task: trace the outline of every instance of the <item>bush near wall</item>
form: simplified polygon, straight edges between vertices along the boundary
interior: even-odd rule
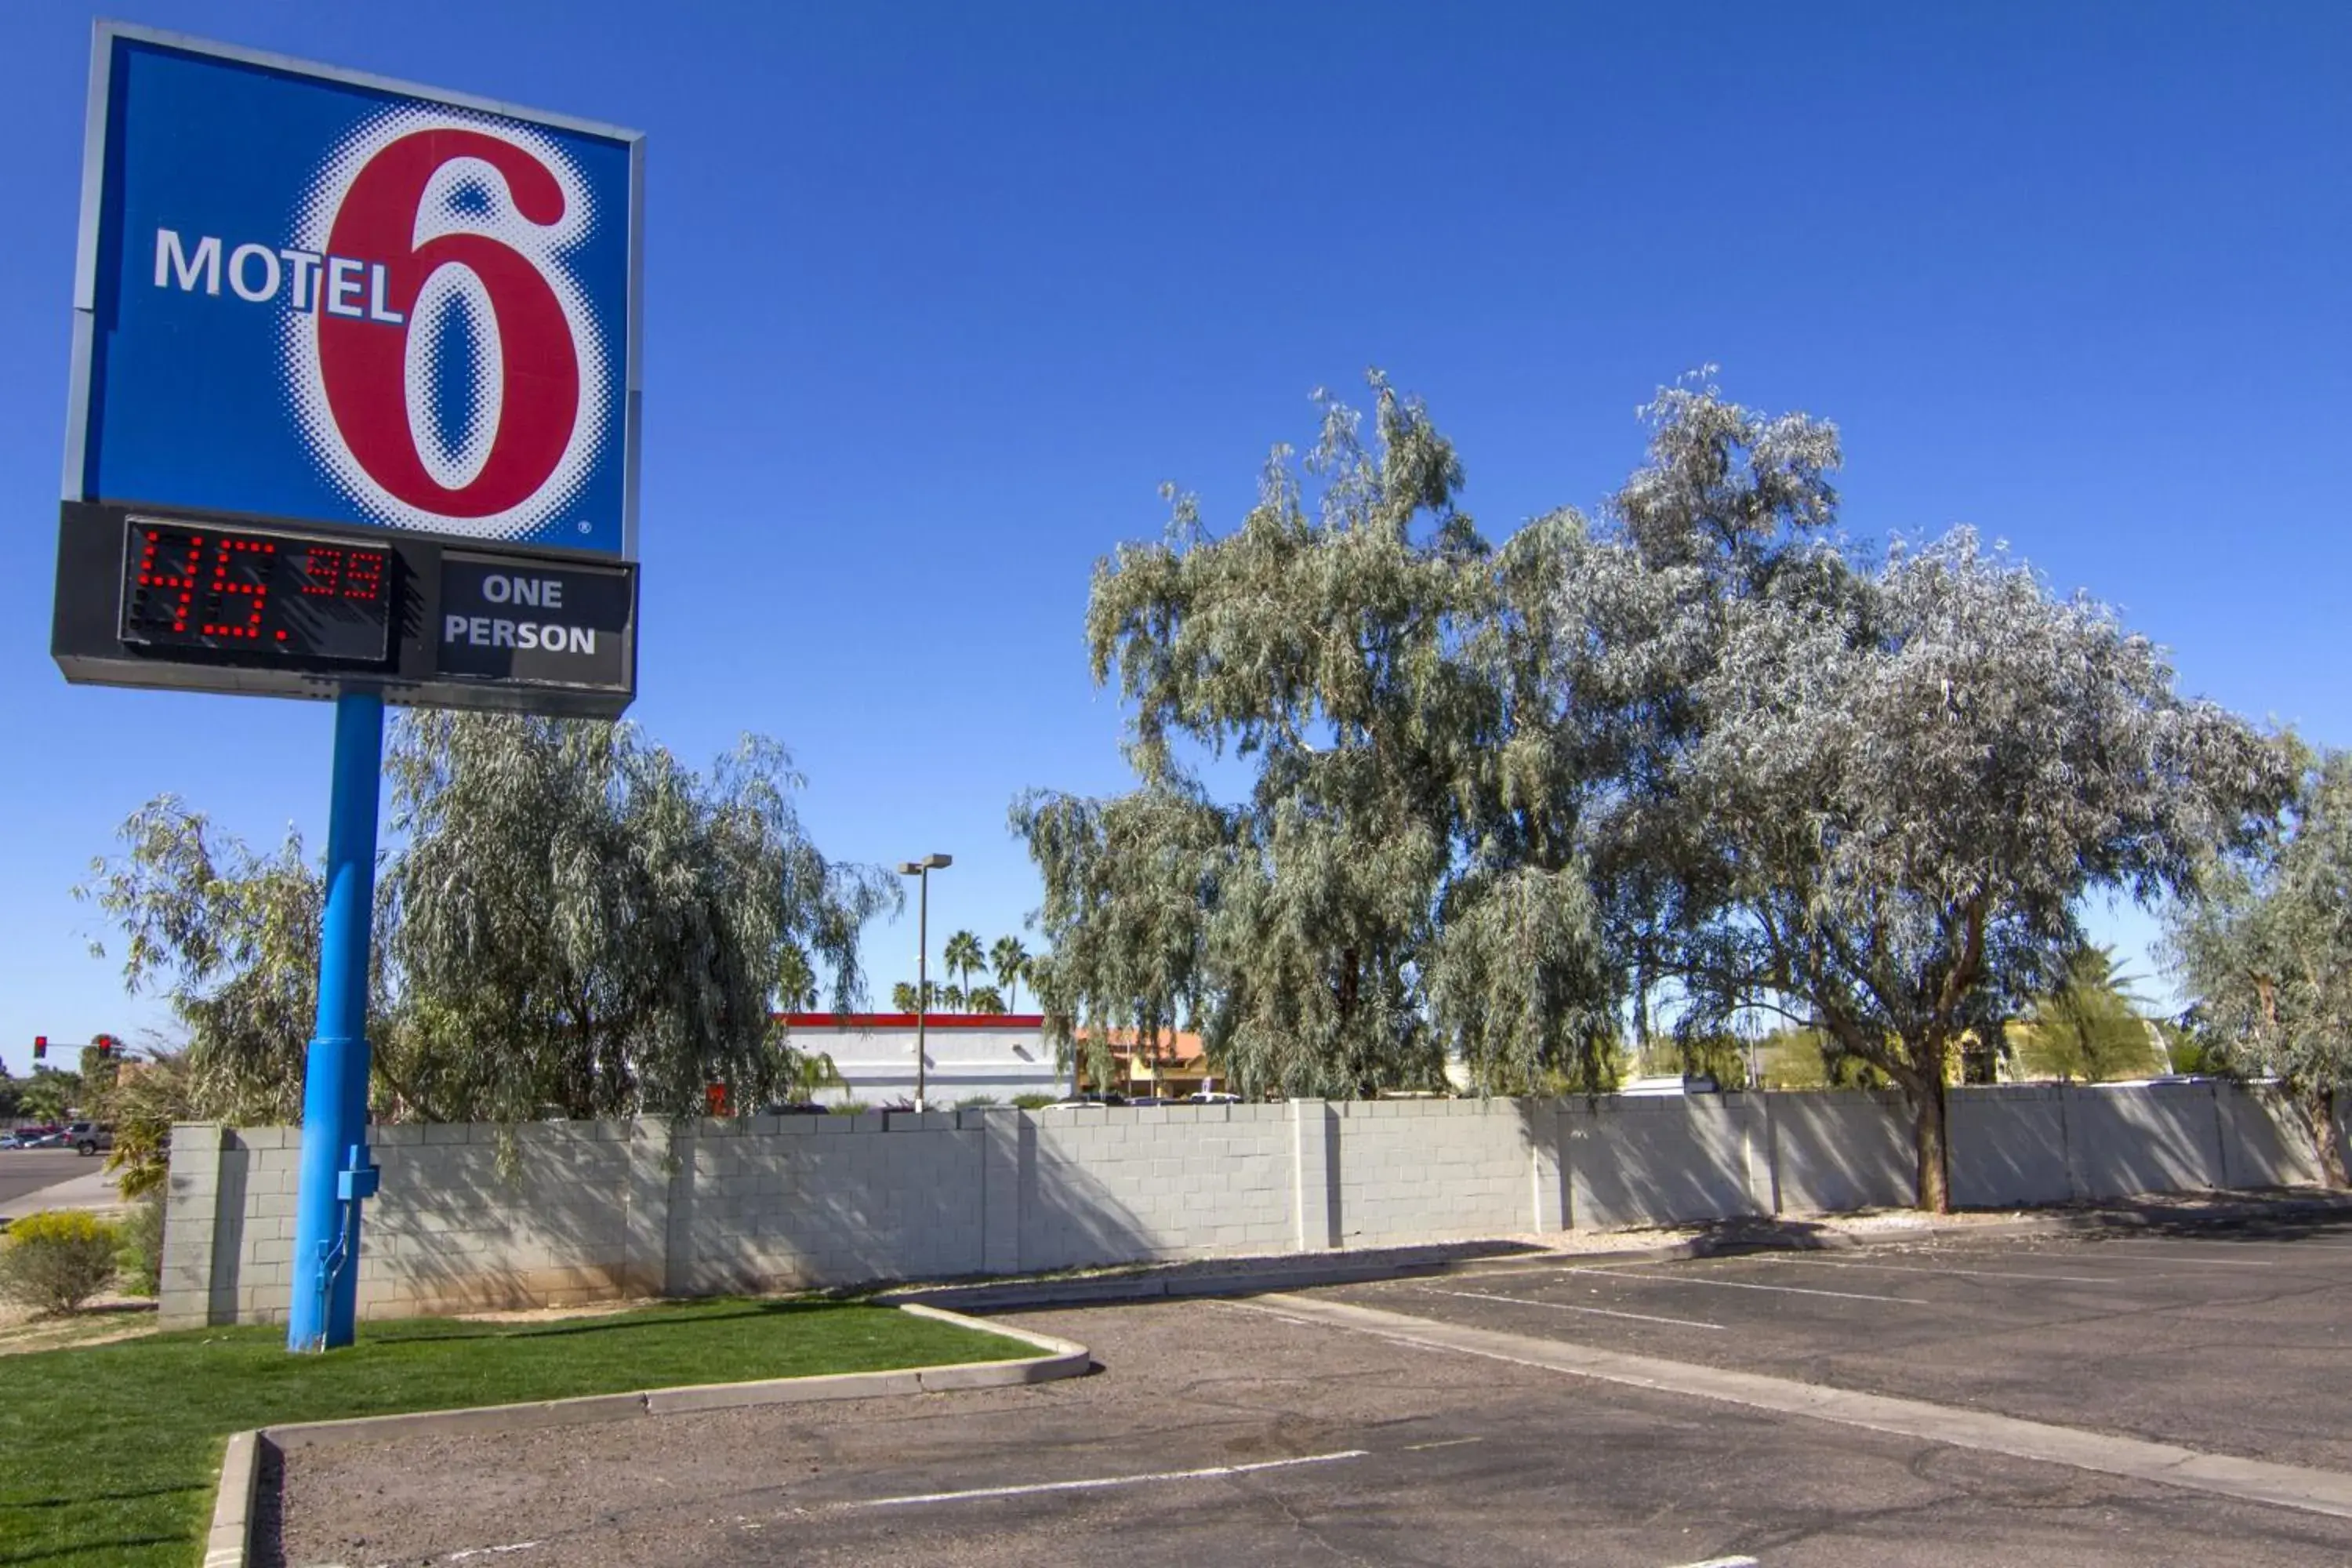
[[[82,1211],[50,1211],[34,1214],[11,1225],[0,1247],[0,1296],[44,1313],[69,1313],[105,1289],[114,1278],[121,1239],[117,1227]]]

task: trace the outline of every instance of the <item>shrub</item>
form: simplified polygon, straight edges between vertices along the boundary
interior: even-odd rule
[[[998,1107],[1001,1103],[995,1097],[983,1094],[979,1094],[964,1098],[955,1102],[955,1109],[960,1110],[992,1108]]]
[[[161,1192],[151,1192],[133,1204],[119,1226],[121,1247],[117,1258],[121,1289],[125,1294],[144,1297],[156,1296],[160,1288],[163,1236],[163,1206]]]
[[[0,1295],[45,1313],[69,1313],[101,1290],[114,1279],[120,1238],[117,1227],[82,1211],[48,1211],[29,1215],[11,1226],[0,1248]]]
[[[831,1108],[831,1113],[837,1115],[856,1115],[868,1113],[873,1108],[868,1102],[856,1100],[844,1100],[835,1103]]]
[[[1014,1108],[1028,1110],[1035,1110],[1057,1103],[1057,1096],[1047,1093],[1032,1092],[1016,1095],[1011,1102]]]

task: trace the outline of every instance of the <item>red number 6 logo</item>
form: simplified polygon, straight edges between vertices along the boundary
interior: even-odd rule
[[[294,320],[288,340],[298,413],[310,442],[343,489],[387,522],[517,538],[540,527],[577,491],[602,443],[604,356],[592,314],[562,260],[562,252],[592,226],[585,189],[561,154],[475,123],[414,113],[377,122],[330,163],[298,226],[307,246],[324,255],[307,313]],[[463,312],[471,326],[470,401],[454,452],[443,438],[443,328],[452,312]]]

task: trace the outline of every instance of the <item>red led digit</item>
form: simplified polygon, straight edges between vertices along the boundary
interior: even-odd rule
[[[268,600],[268,583],[260,569],[261,563],[243,558],[259,553],[261,547],[257,542],[222,538],[215,549],[214,609],[219,624],[205,630],[240,639],[257,639]],[[239,580],[231,581],[227,574],[232,563],[239,568]],[[239,621],[238,611],[247,612]]]
[[[301,590],[302,595],[332,597],[340,592],[343,569],[343,551],[315,545],[308,548],[305,572],[307,579]]]
[[[372,601],[380,595],[385,557],[377,552],[353,551],[349,557],[346,584],[342,597]]]
[[[146,554],[151,560],[142,562],[142,584],[155,590],[152,602],[152,612],[157,619],[170,618],[175,631],[184,631],[201,567],[203,552],[193,541],[185,547],[176,570],[151,565],[157,534],[150,533]]]

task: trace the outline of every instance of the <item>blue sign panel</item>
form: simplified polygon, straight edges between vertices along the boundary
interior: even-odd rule
[[[78,307],[77,388],[65,499],[389,529],[634,557],[636,225],[641,142],[633,134],[110,25],[100,30]]]

